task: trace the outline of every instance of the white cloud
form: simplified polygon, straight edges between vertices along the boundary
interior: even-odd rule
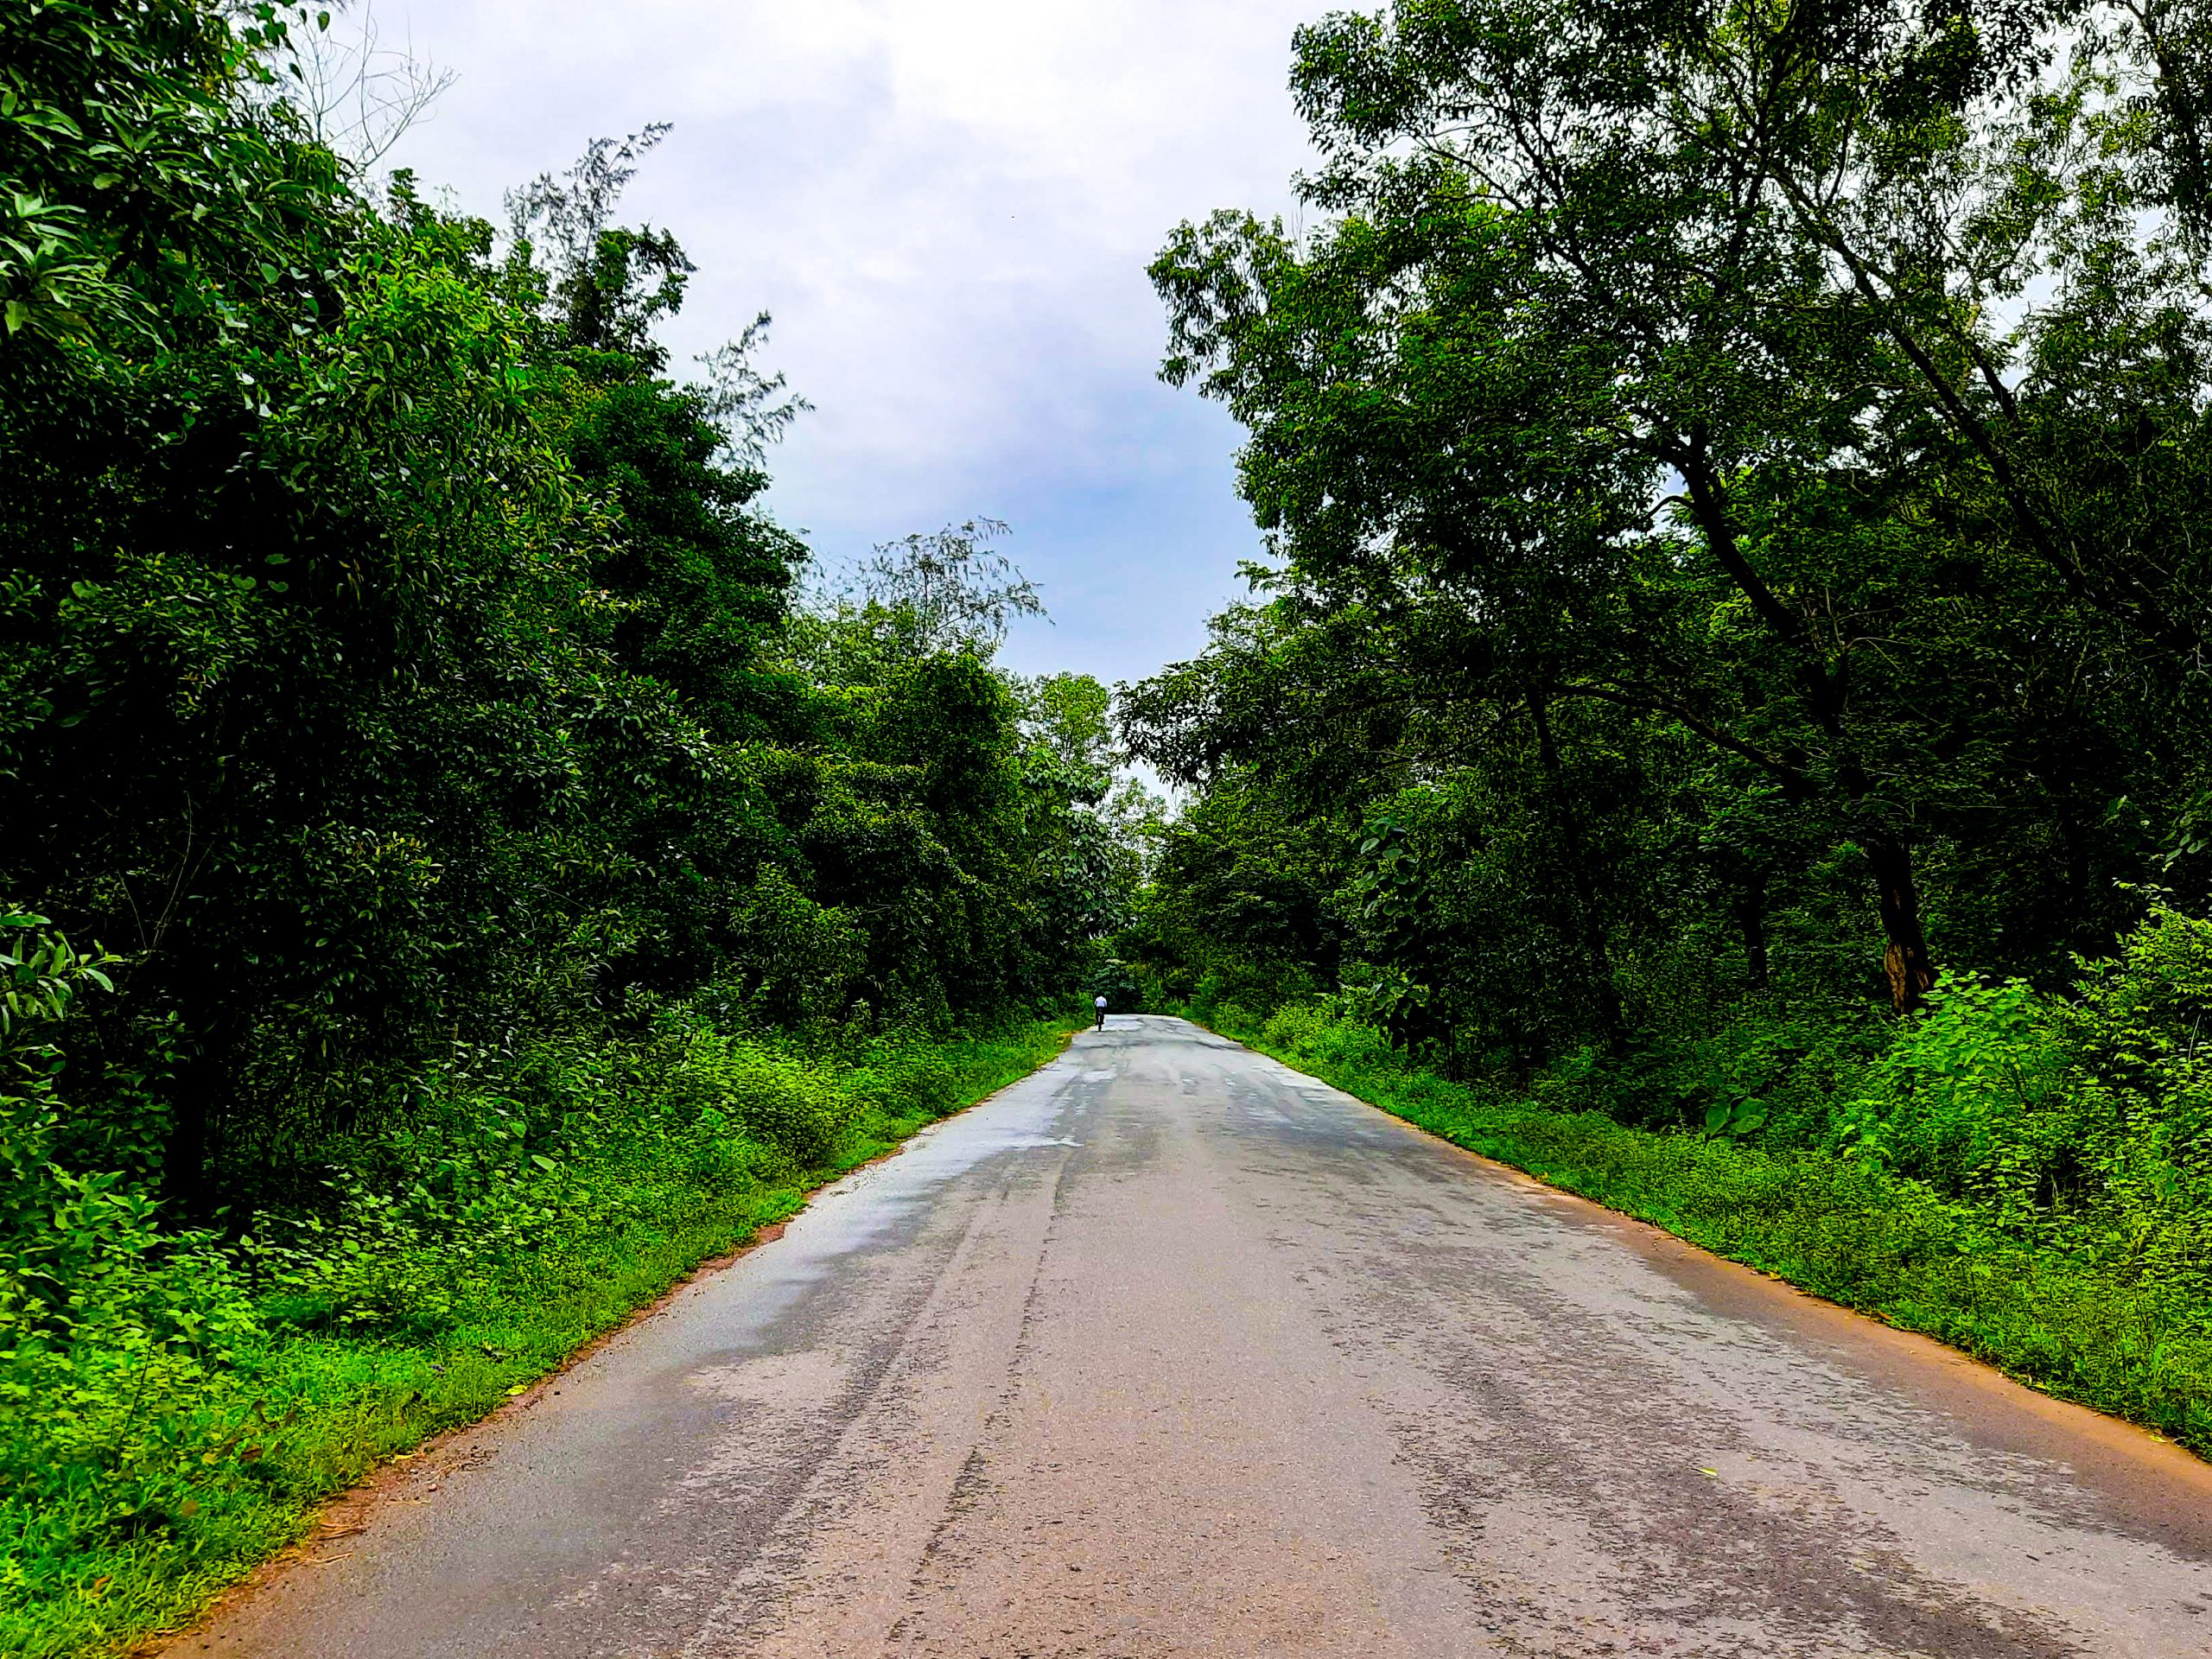
[[[1014,521],[1014,555],[1046,584],[1058,626],[1021,633],[1010,651],[1022,666],[1068,665],[1126,678],[1192,650],[1257,539],[1231,493],[1230,423],[1153,378],[1165,331],[1143,268],[1175,222],[1224,205],[1287,211],[1289,175],[1309,160],[1286,89],[1293,27],[1325,9],[1315,0],[1071,0],[631,1],[620,6],[533,0],[383,1],[385,31],[460,73],[433,119],[410,134],[394,158],[488,214],[507,185],[570,160],[588,139],[668,119],[676,129],[633,185],[628,211],[675,231],[702,269],[672,341],[684,354],[718,343],[765,306],[777,316],[768,360],[817,405],[774,458],[776,511],[836,557],[893,535],[984,512]]]

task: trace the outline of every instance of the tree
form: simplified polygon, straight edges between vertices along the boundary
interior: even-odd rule
[[[2110,928],[2109,876],[2133,868],[2121,848],[2098,871],[2089,830],[2114,794],[2172,803],[2180,780],[2170,757],[2120,746],[2195,704],[2171,621],[2195,616],[2196,578],[2170,566],[2151,595],[2145,561],[2110,543],[2115,524],[2188,511],[2187,461],[2157,486],[2087,457],[2117,432],[2115,413],[2075,427],[2073,492],[2110,495],[2061,558],[1934,372],[1934,311],[1906,326],[1896,291],[1863,283],[1805,204],[1861,189],[1870,226],[1912,173],[1892,152],[1907,140],[1997,201],[2003,153],[1936,118],[2004,95],[2020,123],[2044,120],[2032,93],[1993,58],[1955,84],[1930,77],[1939,34],[1877,9],[1742,17],[1723,11],[1504,10],[1480,3],[1402,7],[1382,18],[1341,16],[1301,33],[1295,86],[1326,163],[1307,194],[1332,219],[1303,243],[1235,213],[1179,232],[1154,270],[1171,315],[1170,378],[1201,382],[1251,427],[1243,485],[1309,610],[1414,617],[1456,645],[1437,696],[1526,723],[1540,756],[1561,702],[1596,702],[1656,718],[1708,745],[1726,784],[1778,796],[1804,835],[1856,845],[1870,877],[1892,1006],[1909,1011],[1933,982],[1921,865],[1960,849],[2064,843],[2067,880],[2004,906],[2016,928],[2037,911],[2056,922],[2008,949],[2055,957]],[[2082,351],[2053,408],[2184,369],[2182,334],[2148,326],[2158,307],[2130,295],[2145,323],[2112,365]],[[1979,302],[2003,282],[1936,260],[1952,346],[1986,367],[1973,396],[1997,399],[2006,381]],[[2074,237],[2094,192],[2088,166],[2044,172],[2080,211],[2044,213],[2023,234],[2092,288]],[[2017,363],[2042,373],[2079,324],[2072,296],[2016,334]],[[1941,246],[1982,257],[1992,221],[1985,212]],[[2031,67],[2040,48],[2009,35],[1986,50]],[[1594,972],[1605,926],[1594,888],[1585,895]],[[1895,51],[1852,54],[1877,35]]]

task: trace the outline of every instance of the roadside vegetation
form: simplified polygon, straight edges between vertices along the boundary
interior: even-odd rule
[[[1302,29],[1292,81],[1317,151],[1299,230],[1230,210],[1177,231],[1153,268],[1172,332],[1165,375],[1222,402],[1248,429],[1239,477],[1271,553],[1203,655],[1129,690],[1119,711],[1133,748],[1187,794],[1119,957],[1130,985],[1478,1148],[2212,1452],[2212,177],[2204,169],[2208,37],[2177,15],[2101,3],[1694,8],[1410,1]]]
[[[1134,899],[1147,799],[1116,779],[1105,688],[1078,676],[1021,679],[995,660],[1007,624],[1039,604],[985,519],[894,538],[834,582],[761,505],[771,448],[804,405],[758,365],[766,319],[686,368],[658,340],[694,269],[670,231],[620,222],[622,188],[662,136],[651,128],[516,188],[499,226],[440,207],[405,173],[372,185],[369,167],[436,76],[349,63],[318,9],[164,0],[129,7],[0,0],[0,1649],[39,1656],[101,1649],[173,1620],[301,1530],[312,1503],[429,1431],[479,1414],[828,1177],[1046,1058]],[[322,100],[328,86],[398,88],[394,106],[341,111]]]
[[[800,1209],[812,1187],[1031,1071],[1059,1051],[1072,1022],[1037,1020],[979,1039],[879,1038],[810,1052],[731,1031],[712,1009],[685,1006],[630,1035],[560,1040],[438,1069],[422,1110],[366,1157],[331,1166],[334,1196],[324,1206],[260,1211],[249,1234],[168,1230],[138,1193],[116,1195],[126,1217],[81,1200],[58,1205],[47,1269],[75,1292],[65,1334],[15,1340],[0,1480],[8,1575],[0,1650],[35,1655],[76,1654],[188,1619],[207,1597],[305,1532],[316,1503],[439,1430],[479,1419],[707,1261]]]

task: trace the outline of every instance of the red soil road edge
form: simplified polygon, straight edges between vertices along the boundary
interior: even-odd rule
[[[2063,1459],[2062,1437],[2087,1441],[2115,1456],[2165,1465],[2177,1479],[2198,1488],[2202,1503],[2212,1506],[2212,1462],[2162,1433],[2114,1414],[2053,1394],[1934,1336],[1899,1326],[1876,1310],[1857,1308],[1807,1290],[1782,1275],[1714,1252],[1664,1228],[1466,1147],[1261,1049],[1240,1044],[1463,1156],[1493,1179],[1533,1189],[1550,1202],[1574,1211],[1723,1313],[1758,1307],[1777,1312],[1853,1369],[1904,1388],[1907,1377],[1921,1387],[1935,1376],[1946,1408],[1986,1429],[1987,1404],[2000,1399],[2024,1410],[2054,1432],[2049,1444],[2030,1443],[2008,1436],[2022,1452]]]

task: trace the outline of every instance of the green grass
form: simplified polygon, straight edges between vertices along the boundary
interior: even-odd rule
[[[1922,1185],[1853,1160],[1818,1152],[1775,1153],[1722,1139],[1634,1129],[1598,1113],[1548,1110],[1496,1090],[1458,1084],[1411,1067],[1362,1028],[1307,1017],[1258,1023],[1224,1008],[1216,1028],[1436,1135],[1893,1325],[1936,1338],[2043,1390],[2145,1425],[2204,1456],[2212,1456],[2212,1308],[2194,1286],[2098,1263],[2102,1240],[2056,1227],[2031,1243],[2009,1236],[1967,1205],[1945,1201]]]
[[[308,1532],[320,1503],[432,1434],[478,1420],[659,1296],[701,1262],[741,1246],[761,1227],[791,1216],[823,1182],[895,1147],[944,1111],[887,1112],[881,1089],[844,1127],[827,1162],[805,1169],[783,1165],[773,1180],[730,1177],[725,1166],[685,1164],[631,1136],[612,1138],[631,1150],[594,1168],[581,1153],[559,1175],[565,1184],[620,1186],[618,1202],[547,1213],[526,1250],[490,1253],[459,1285],[431,1335],[303,1329],[265,1311],[222,1365],[202,1365],[133,1392],[92,1436],[114,1443],[40,1459],[33,1437],[54,1434],[65,1413],[95,1414],[99,1391],[87,1384],[78,1399],[31,1397],[0,1416],[0,1438],[14,1440],[14,1489],[0,1492],[0,1653],[44,1658],[124,1651],[143,1637],[187,1623],[216,1593]],[[944,1109],[965,1107],[1034,1070],[1064,1046],[1073,1022],[1046,1020],[989,1038],[931,1045],[921,1054]]]

